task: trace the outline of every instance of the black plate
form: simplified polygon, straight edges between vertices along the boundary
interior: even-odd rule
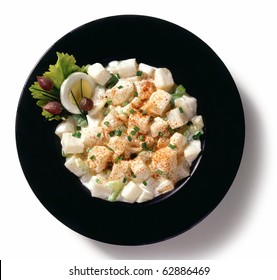
[[[188,31],[174,24],[155,18],[143,16],[126,15],[106,18],[94,21],[77,28],[60,39],[46,52],[31,73],[23,89],[18,107],[16,123],[16,136],[19,158],[25,175],[34,193],[44,206],[59,220],[67,226],[80,234],[102,242],[125,245],[134,245],[154,243],[177,235],[189,229],[208,215],[220,202],[232,184],[239,166],[243,150],[244,140],[244,115],[239,93],[230,74],[221,60],[203,41]],[[160,199],[140,204],[110,203],[90,196],[77,177],[66,170],[61,152],[60,144],[54,132],[57,123],[45,121],[30,94],[28,89],[38,76],[48,69],[49,64],[55,64],[57,52],[66,52],[75,56],[78,65],[85,65],[89,63],[100,62],[104,64],[114,59],[118,60],[135,57],[137,61],[160,67],[167,67],[172,71],[175,82],[184,85],[189,93],[198,99],[198,113],[203,115],[205,126],[205,146],[200,160],[192,175],[186,183],[175,192]]]

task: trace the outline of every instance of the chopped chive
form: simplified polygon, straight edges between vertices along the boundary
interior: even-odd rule
[[[139,140],[144,141],[145,139],[144,135],[140,135],[139,138]]]
[[[98,178],[94,181],[96,181],[96,183],[100,184],[101,182],[99,178]]]
[[[77,131],[81,130],[81,126],[76,126],[76,130],[79,130]]]
[[[132,137],[129,135],[128,134],[127,138],[130,143],[132,141]]]
[[[139,132],[140,128],[136,126],[134,126],[133,129],[134,131]]]
[[[159,169],[157,169],[156,172],[157,173],[161,175],[163,174],[163,171]]]
[[[120,79],[120,75],[118,73],[116,74],[114,75],[119,79]]]
[[[138,76],[142,76],[142,71],[137,71],[136,75]]]
[[[81,132],[79,131],[75,131],[77,132],[72,133],[72,136],[78,138],[82,137],[81,136]]]
[[[135,92],[134,95],[134,97],[138,97],[138,92]]]
[[[169,144],[168,147],[171,147],[169,148],[174,149],[178,147],[175,145]]]
[[[143,181],[143,183],[146,187],[147,186],[147,182],[145,181]]]
[[[121,130],[116,130],[115,132],[115,136],[121,136],[122,132]]]
[[[98,133],[97,136],[99,139],[101,137],[101,133]]]
[[[141,114],[142,112],[142,115],[146,115],[147,113],[147,111],[146,110],[142,110]]]
[[[134,114],[135,112],[134,108],[133,110],[132,108],[129,112],[131,113],[129,114]]]
[[[127,101],[125,101],[123,105],[124,108],[126,106],[130,103]]]
[[[113,137],[115,135],[115,131],[110,131],[112,132],[109,132],[110,137]]]
[[[137,134],[136,133],[136,131],[132,130],[130,133],[133,135]]]
[[[112,100],[107,100],[106,104],[109,105],[113,104],[112,103]]]
[[[110,147],[107,148],[111,151],[114,151],[114,149]]]
[[[187,126],[191,126],[193,124],[192,121],[189,121],[187,124]]]
[[[89,158],[92,160],[94,160],[96,158],[95,155],[93,155]]]
[[[147,149],[147,143],[145,142],[143,142],[141,146],[142,146],[143,149]]]
[[[110,124],[108,123],[110,122],[106,121],[103,123],[107,126]]]
[[[125,176],[122,181],[122,183],[126,183],[127,179]]]
[[[131,176],[134,178],[136,178],[136,176],[132,171]]]
[[[89,153],[92,148],[91,149],[90,147],[86,149],[86,152]]]
[[[116,157],[114,161],[115,164],[119,162],[118,161],[121,159],[118,157]]]
[[[121,85],[116,88],[121,89],[124,87]]]
[[[160,131],[158,135],[161,137],[163,137],[164,134],[161,132]]]
[[[180,107],[178,108],[180,113],[184,113],[183,109]]]
[[[193,140],[198,140],[200,137],[202,133],[199,131],[194,135],[193,135],[192,139],[193,137]]]

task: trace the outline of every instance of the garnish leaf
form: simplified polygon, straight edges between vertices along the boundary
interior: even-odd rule
[[[62,53],[56,52],[58,59],[55,65],[51,65],[49,66],[49,70],[43,74],[43,75],[51,80],[56,88],[60,89],[61,85],[63,82],[71,73],[76,72],[84,72],[86,69],[86,65],[81,68],[77,65],[76,64],[76,60],[73,55],[70,55],[66,53]]]

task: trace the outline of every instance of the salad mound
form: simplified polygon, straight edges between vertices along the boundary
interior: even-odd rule
[[[37,80],[30,88],[33,97],[38,99],[37,103],[42,109],[42,115],[49,120],[55,120],[60,121],[56,129],[56,134],[61,140],[62,153],[65,158],[65,167],[81,179],[82,184],[90,190],[92,196],[111,201],[121,201],[130,203],[147,201],[173,190],[176,183],[190,174],[190,167],[201,151],[201,136],[203,132],[204,123],[201,115],[197,115],[197,100],[188,94],[183,86],[175,84],[171,71],[166,68],[157,68],[144,63],[138,63],[135,58],[118,61],[111,61],[105,68],[100,62],[80,67],[76,65],[76,60],[72,55],[57,53],[58,59],[56,65],[50,65],[49,70],[42,75]]]

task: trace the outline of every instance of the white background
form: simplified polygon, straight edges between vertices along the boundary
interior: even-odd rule
[[[1,80],[1,140],[0,233],[0,260],[82,260],[144,259],[221,260],[225,261],[246,260],[276,260],[277,241],[276,216],[277,210],[276,149],[277,92],[276,88],[277,42],[277,22],[275,1],[214,1],[182,1],[178,0],[162,1],[124,1],[120,0],[108,1],[11,1],[1,1],[1,45],[1,58],[0,62]],[[107,16],[120,14],[138,14],[154,16],[173,22],[189,30],[206,42],[222,59],[231,73],[239,89],[244,107],[246,122],[246,136],[245,151],[239,172],[229,192],[217,208],[202,222],[186,233],[172,239],[153,245],[133,247],[125,247],[103,244],[84,237],[67,228],[53,217],[40,203],[32,192],[25,179],[18,160],[15,142],[15,116],[20,94],[26,80],[33,67],[47,49],[64,34],[84,23]]]

